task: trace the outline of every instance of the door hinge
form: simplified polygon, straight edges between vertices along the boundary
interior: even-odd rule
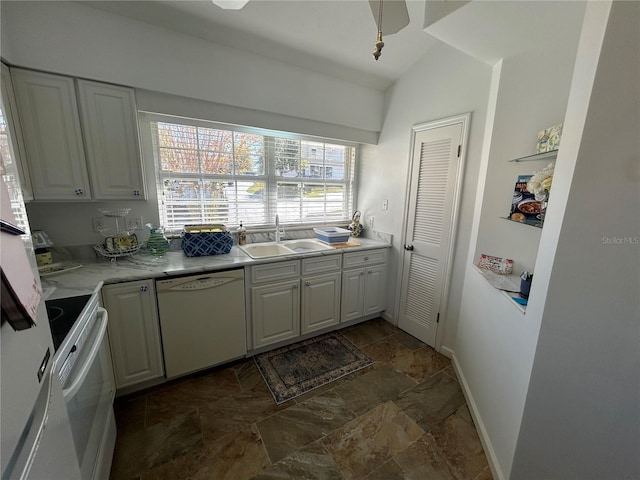
[[[457,157],[460,158],[461,156],[461,145],[459,145],[458,148]]]
[[[437,316],[437,318],[436,323],[440,323],[439,322],[440,313],[438,311]]]

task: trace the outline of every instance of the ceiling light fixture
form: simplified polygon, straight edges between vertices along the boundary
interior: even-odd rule
[[[383,4],[383,0],[380,0],[379,5],[377,26],[378,28],[377,36],[377,40],[375,44],[375,49],[373,53],[373,58],[377,61],[381,55],[381,51],[384,46],[384,42],[382,40],[382,22]]]
[[[223,9],[238,10],[242,9],[250,0],[212,0],[213,3]]]

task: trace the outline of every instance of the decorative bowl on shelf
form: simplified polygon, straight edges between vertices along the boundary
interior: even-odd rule
[[[117,208],[113,209],[98,209],[100,213],[101,213],[105,216],[110,217],[123,217],[128,215],[131,209],[132,208]]]
[[[532,199],[528,199],[520,202],[517,206],[518,211],[519,211],[526,215],[531,215],[535,216],[540,214],[542,210],[542,202],[537,200]]]

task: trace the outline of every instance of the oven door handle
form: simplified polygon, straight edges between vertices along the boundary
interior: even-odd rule
[[[80,388],[90,369],[101,347],[105,334],[108,321],[108,312],[103,308],[99,307],[97,313],[98,330],[86,360],[71,385],[67,388],[63,389],[63,393],[65,401],[74,396]]]

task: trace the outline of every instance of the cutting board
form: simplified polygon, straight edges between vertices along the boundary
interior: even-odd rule
[[[351,241],[348,242],[332,244],[325,244],[330,246],[334,248],[343,248],[359,246],[361,245],[357,242]]]

